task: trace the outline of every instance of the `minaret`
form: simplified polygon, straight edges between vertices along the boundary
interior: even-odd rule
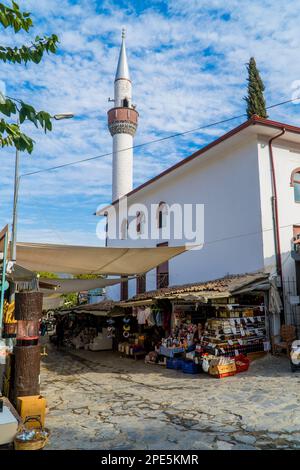
[[[129,192],[133,189],[133,138],[137,129],[138,117],[138,113],[132,103],[132,86],[130,78],[127,60],[125,42],[125,31],[123,28],[122,33],[122,41],[114,84],[114,107],[108,111],[108,124],[109,130],[113,138],[113,171],[112,194],[112,201],[115,201]]]

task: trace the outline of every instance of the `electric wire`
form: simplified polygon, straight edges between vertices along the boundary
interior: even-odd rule
[[[192,129],[180,132],[156,139],[155,139],[139,144],[119,150],[118,153],[124,152],[126,151],[144,147],[152,144],[161,142],[192,133],[207,129],[214,126],[223,124],[242,118],[248,115],[244,113],[239,115],[238,115],[208,124]],[[71,162],[30,172],[20,175],[19,178],[30,176],[41,173],[60,169],[90,161],[91,161],[113,155],[113,152],[108,152],[103,154],[78,160]],[[272,109],[295,101],[300,100],[300,96],[289,100],[283,101],[266,107],[266,109]]]

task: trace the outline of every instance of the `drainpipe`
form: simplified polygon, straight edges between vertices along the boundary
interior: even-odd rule
[[[283,127],[281,132],[270,139],[268,145],[269,149],[270,165],[271,172],[272,190],[272,206],[273,226],[274,238],[276,261],[276,273],[280,276],[281,284],[281,294],[283,291],[283,285],[282,262],[281,254],[280,237],[279,218],[278,205],[277,192],[276,179],[274,159],[273,150],[272,144],[274,140],[284,135],[286,131]]]

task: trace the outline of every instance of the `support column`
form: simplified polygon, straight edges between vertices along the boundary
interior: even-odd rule
[[[18,322],[17,329],[17,344],[15,347],[15,364],[14,387],[14,402],[20,396],[26,396],[39,395],[40,391],[40,354],[39,335],[39,322],[42,316],[42,308],[43,294],[39,292],[22,292],[16,293],[15,302],[15,318]]]

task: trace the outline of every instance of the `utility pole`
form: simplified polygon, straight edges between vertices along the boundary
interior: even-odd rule
[[[15,263],[16,261],[16,250],[17,228],[17,215],[18,203],[19,181],[19,151],[20,150],[16,149],[15,162],[15,168],[14,187],[14,191],[13,212],[12,233],[11,260]]]

